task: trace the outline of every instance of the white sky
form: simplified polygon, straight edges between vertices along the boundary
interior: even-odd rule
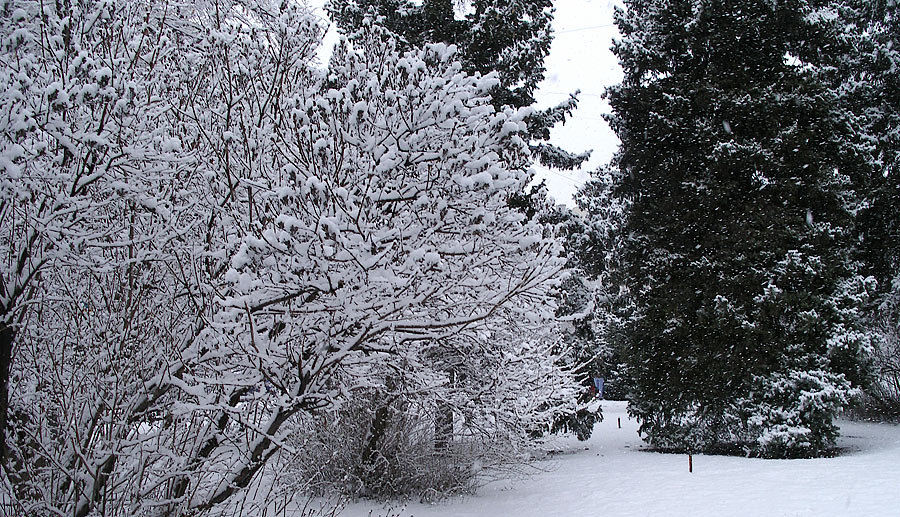
[[[572,206],[571,196],[589,177],[589,173],[600,165],[608,162],[620,143],[602,116],[610,111],[608,103],[601,97],[605,88],[621,81],[623,75],[616,58],[610,49],[613,39],[619,35],[613,23],[613,7],[622,3],[616,0],[556,0],[556,13],[554,21],[555,36],[550,53],[545,62],[546,76],[536,95],[539,108],[554,105],[566,99],[568,94],[580,89],[579,106],[570,120],[551,131],[551,142],[569,151],[578,152],[593,148],[591,159],[578,171],[547,170],[537,165],[538,178],[546,178],[549,191],[558,202]]]
[[[621,81],[622,73],[617,60],[610,50],[613,38],[619,36],[612,19],[613,7],[622,4],[620,0],[555,0],[556,12],[554,22],[555,37],[546,63],[546,79],[540,83],[536,98],[540,108],[556,105],[576,90],[581,90],[579,107],[567,123],[551,131],[551,142],[569,151],[576,152],[593,149],[592,157],[580,170],[570,171],[549,170],[536,165],[537,179],[546,179],[549,191],[557,201],[572,206],[572,194],[589,178],[589,173],[610,159],[620,142],[601,116],[610,111],[607,102],[601,98],[604,89]],[[324,59],[337,39],[333,26],[326,35],[320,54]],[[328,17],[321,8],[325,0],[309,0],[309,5],[324,18]]]

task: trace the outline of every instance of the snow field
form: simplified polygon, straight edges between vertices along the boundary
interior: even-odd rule
[[[648,452],[636,432],[638,423],[628,418],[624,402],[603,401],[604,421],[597,424],[592,438],[584,443],[571,438],[562,438],[549,445],[563,452],[537,464],[542,471],[527,479],[496,483],[484,487],[474,496],[459,497],[433,505],[414,503],[390,507],[370,502],[348,504],[341,517],[359,517],[384,515],[410,517],[442,517],[507,516],[514,517],[569,516],[789,516],[793,517],[860,516],[900,516],[900,425],[841,422],[842,436],[839,443],[846,453],[834,458],[787,460],[769,460],[739,457],[697,455],[693,457],[693,473],[688,473],[688,456]],[[617,428],[617,419],[621,419],[622,429]]]

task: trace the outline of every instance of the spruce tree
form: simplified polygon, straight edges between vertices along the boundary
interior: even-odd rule
[[[419,3],[408,0],[330,0],[325,6],[338,28],[349,34],[362,25],[366,16],[379,16],[379,23],[398,36],[407,47],[419,47],[429,43],[441,43],[457,45],[460,60],[466,73],[485,75],[495,71],[500,83],[491,91],[492,102],[498,110],[504,106],[519,108],[532,106],[535,102],[534,93],[545,72],[544,61],[550,50],[553,14],[552,0],[472,0],[466,14],[457,9],[455,0],[425,0]],[[532,152],[544,166],[563,170],[575,169],[590,157],[590,152],[575,154],[548,143],[550,128],[565,121],[577,105],[577,92],[566,101],[552,108],[536,111],[528,120]]]
[[[854,390],[847,375],[860,377],[860,349],[866,344],[857,313],[871,285],[860,276],[851,245],[857,201],[842,167],[849,164],[848,141],[852,137],[840,114],[838,94],[822,80],[820,71],[835,37],[834,23],[815,1],[626,0],[627,11],[617,11],[616,21],[623,37],[614,47],[625,72],[624,81],[607,92],[614,113],[609,120],[623,143],[613,162],[620,172],[617,194],[632,201],[625,224],[621,274],[637,306],[627,328],[627,355],[633,382],[629,411],[641,421],[641,431],[655,446],[687,450],[737,449],[743,452],[772,456],[816,455],[831,447],[837,434],[833,416]]]

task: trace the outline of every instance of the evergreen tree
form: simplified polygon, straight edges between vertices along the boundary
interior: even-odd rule
[[[627,354],[633,379],[630,410],[641,422],[641,430],[656,447],[710,451],[735,446],[746,452],[772,456],[822,454],[837,436],[834,414],[853,392],[851,380],[861,378],[860,350],[866,345],[857,314],[872,284],[861,277],[853,257],[854,213],[859,207],[843,167],[852,164],[848,147],[854,133],[845,123],[838,94],[823,81],[821,72],[828,52],[836,46],[836,23],[816,1],[627,0],[627,11],[617,11],[616,21],[624,38],[613,47],[626,73],[622,84],[609,90],[612,124],[623,144],[613,162],[621,172],[616,193],[633,201],[624,228],[621,275],[637,305],[627,329]]]
[[[492,103],[498,110],[505,106],[519,108],[532,106],[535,102],[534,93],[545,72],[544,61],[550,50],[553,14],[552,0],[473,0],[465,15],[456,8],[454,0],[425,0],[419,3],[408,0],[330,0],[325,6],[337,26],[346,33],[351,33],[362,24],[365,17],[374,14],[380,18],[380,23],[398,36],[409,47],[420,47],[429,43],[456,44],[465,73],[498,73],[499,84],[491,90]],[[575,154],[548,143],[550,128],[565,121],[577,105],[577,92],[566,101],[553,108],[537,111],[527,119],[532,152],[545,166],[564,170],[576,168],[589,158],[590,152]]]
[[[841,95],[841,106],[846,112],[846,124],[854,128],[858,138],[846,148],[850,163],[844,168],[863,201],[857,218],[859,226],[859,246],[867,272],[878,280],[881,294],[890,291],[892,280],[900,270],[900,147],[900,7],[896,0],[839,0],[831,11],[850,22],[837,27],[841,32],[841,52],[833,52],[832,64],[823,75]]]
[[[557,316],[567,324],[563,336],[569,366],[573,367],[582,387],[577,412],[561,415],[554,424],[554,432],[573,432],[581,441],[590,438],[595,423],[602,420],[602,412],[594,390],[594,377],[604,378],[603,398],[623,398],[626,390],[621,351],[623,341],[621,331],[628,312],[629,297],[627,291],[614,281],[612,274],[617,268],[622,238],[621,229],[628,203],[613,197],[614,170],[602,168],[594,173],[594,178],[579,189],[575,196],[576,209],[572,210],[559,206],[545,212],[542,222],[556,226],[567,250],[567,262],[568,274],[559,285]]]
[[[562,366],[572,371],[581,388],[576,397],[576,411],[557,415],[549,431],[555,433],[573,433],[582,441],[590,438],[595,423],[602,420],[602,411],[593,391],[593,377],[606,369],[610,350],[601,339],[594,316],[596,292],[582,266],[583,249],[588,239],[588,227],[583,218],[563,205],[554,205],[552,200],[543,181],[526,192],[511,196],[508,201],[511,207],[516,208],[530,220],[536,218],[541,223],[555,229],[556,238],[565,244],[566,273],[556,289],[555,296],[557,303],[556,317],[562,322],[560,346],[566,352],[559,357]],[[539,436],[545,433],[547,429],[535,429],[534,434]]]
[[[616,197],[613,189],[617,179],[617,169],[602,167],[593,173],[593,178],[579,189],[574,198],[579,216],[583,223],[580,228],[581,232],[570,235],[570,262],[583,277],[584,282],[589,289],[591,306],[584,321],[590,323],[590,333],[583,333],[591,338],[584,343],[598,354],[594,367],[594,372],[605,379],[604,398],[619,400],[626,396],[628,388],[626,375],[626,366],[623,362],[622,351],[624,344],[623,328],[632,310],[632,299],[626,287],[617,280],[616,273],[621,267],[621,252],[625,236],[623,232],[630,201]],[[574,350],[580,350],[577,340],[573,345]],[[575,336],[579,335],[577,321]]]
[[[872,378],[866,387],[866,411],[888,417],[896,416],[900,407],[900,395],[896,365],[900,363],[897,299],[900,292],[900,147],[900,24],[900,4],[895,0],[839,0],[833,11],[852,23],[842,26],[842,52],[836,54],[834,64],[827,75],[841,95],[841,104],[848,113],[847,120],[859,136],[847,150],[861,149],[863,154],[856,167],[845,167],[863,201],[857,215],[860,257],[867,273],[878,279],[878,296],[867,312],[869,329],[874,336],[871,354]]]

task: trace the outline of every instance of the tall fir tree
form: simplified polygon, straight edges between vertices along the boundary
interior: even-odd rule
[[[865,271],[878,280],[878,296],[867,312],[870,331],[875,336],[871,355],[873,375],[864,399],[867,413],[878,414],[890,418],[900,414],[900,393],[897,382],[896,365],[900,364],[900,349],[897,345],[899,314],[897,301],[900,296],[900,4],[895,0],[837,0],[833,12],[852,22],[844,25],[842,35],[843,51],[836,54],[834,62],[827,75],[841,95],[841,104],[848,113],[847,120],[859,136],[850,149],[862,149],[862,160],[857,161],[858,166],[846,168],[862,200],[858,215],[858,246]]]
[[[882,294],[891,289],[892,280],[900,270],[900,4],[895,0],[837,0],[829,11],[849,23],[840,24],[840,52],[830,52],[832,65],[823,74],[839,93],[842,107],[846,111],[845,123],[856,131],[857,139],[846,147],[852,165],[845,168],[862,200],[857,218],[859,225],[859,246],[867,273],[877,278]]]
[[[627,11],[617,10],[616,21],[623,38],[613,47],[625,72],[624,81],[607,92],[614,113],[609,120],[623,143],[613,162],[620,172],[617,194],[632,201],[624,230],[621,275],[637,306],[627,329],[627,354],[632,380],[629,410],[641,421],[641,431],[655,446],[687,450],[734,449],[769,456],[816,455],[832,446],[838,431],[833,419],[862,377],[861,352],[867,341],[860,329],[859,310],[871,288],[853,258],[854,214],[860,207],[843,167],[851,165],[850,141],[855,133],[845,125],[839,95],[822,80],[821,70],[837,36],[836,23],[816,0],[765,1],[761,0],[626,0]]]
[[[325,7],[339,28],[349,34],[362,25],[364,18],[370,15],[378,16],[381,24],[397,35],[410,48],[432,43],[456,44],[465,73],[485,75],[496,71],[500,83],[491,92],[492,102],[497,110],[507,105],[516,108],[529,107],[535,104],[534,94],[545,73],[544,61],[549,52],[552,39],[553,0],[472,0],[465,10],[454,0],[426,0],[419,2],[408,0],[329,0]],[[577,105],[577,92],[556,107],[537,111],[527,119],[532,152],[544,166],[562,170],[575,169],[590,157],[590,152],[572,153],[549,143],[550,129],[557,124],[565,122]]]

